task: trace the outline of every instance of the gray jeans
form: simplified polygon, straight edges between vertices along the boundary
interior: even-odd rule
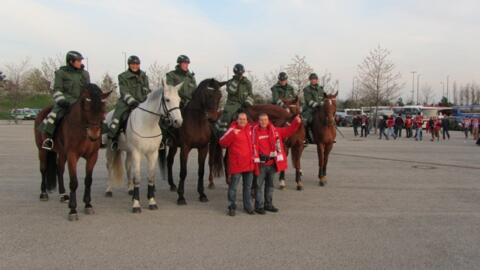
[[[228,208],[236,209],[236,189],[239,182],[243,177],[243,205],[244,209],[252,210],[252,202],[251,193],[253,177],[253,172],[245,172],[243,173],[239,173],[231,176],[231,182],[228,189]]]
[[[276,174],[276,165],[270,166],[261,165],[260,174],[257,179],[255,206],[256,209],[264,208],[266,206],[272,206],[273,193],[274,189],[273,180]]]

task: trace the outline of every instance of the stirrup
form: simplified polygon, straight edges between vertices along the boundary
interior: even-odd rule
[[[118,149],[118,142],[113,140],[112,141],[110,145],[110,149],[113,151],[117,151]]]
[[[165,150],[166,148],[166,143],[162,140],[159,146],[159,150]]]
[[[42,145],[42,149],[49,150],[47,151],[52,151],[54,146],[54,142],[51,138],[47,138],[43,141]]]

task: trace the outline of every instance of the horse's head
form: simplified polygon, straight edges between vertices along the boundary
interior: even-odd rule
[[[87,136],[91,141],[95,141],[99,139],[101,135],[101,129],[102,123],[104,119],[105,113],[105,101],[112,92],[103,93],[99,87],[95,84],[88,84],[85,90],[81,93],[79,102],[80,102],[81,113],[82,121],[85,125],[87,132]]]
[[[222,95],[220,89],[227,82],[219,82],[213,78],[209,79],[206,79],[201,82],[194,93],[191,101],[198,102],[199,107],[207,114],[208,120],[214,122],[218,120],[219,114],[219,108],[220,102]]]
[[[177,128],[181,126],[183,122],[183,120],[180,109],[180,98],[178,93],[181,88],[183,83],[178,84],[174,86],[166,84],[166,78],[164,78],[162,82],[163,90],[163,95],[161,99],[161,104],[163,111],[163,113],[166,117],[173,127]]]
[[[324,93],[324,103],[323,107],[325,115],[326,115],[327,125],[331,126],[334,125],[335,121],[336,109],[336,98],[338,94],[338,90],[335,94],[328,94]]]
[[[294,115],[297,115],[301,113],[301,107],[299,97],[298,99],[298,96],[293,99],[282,99],[283,102],[290,113]]]

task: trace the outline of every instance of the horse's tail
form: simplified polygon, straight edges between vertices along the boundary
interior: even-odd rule
[[[216,136],[212,136],[209,145],[209,164],[211,172],[214,177],[219,177],[223,175],[223,152],[221,147],[218,142],[218,140]]]
[[[108,172],[109,176],[109,183],[117,187],[122,185],[124,177],[124,169],[122,159],[122,151],[117,150],[115,151],[107,147],[106,151],[107,165]]]
[[[57,180],[57,156],[56,152],[51,151],[47,151],[46,160],[46,186],[47,190],[51,191],[55,189],[56,188]]]

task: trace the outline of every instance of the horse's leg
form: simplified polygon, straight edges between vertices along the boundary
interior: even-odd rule
[[[112,174],[113,158],[113,154],[111,149],[108,148],[110,147],[108,144],[106,151],[106,166],[108,174],[107,185],[107,187],[105,191],[105,197],[113,197],[112,184],[113,186],[112,179]]]
[[[48,198],[47,187],[47,153],[45,150],[41,149],[40,148],[39,153],[40,168],[41,176],[41,189],[40,200],[43,201],[48,201],[49,197]]]
[[[57,176],[59,185],[60,201],[61,202],[68,202],[70,198],[69,197],[66,193],[64,183],[64,176],[65,166],[67,159],[67,158],[64,154],[60,154],[58,155],[57,164]]]
[[[147,155],[148,177],[148,188],[147,195],[149,207],[150,210],[154,210],[158,209],[157,202],[156,204],[155,197],[155,175],[157,167],[158,155],[158,150],[156,150],[151,153]]]
[[[319,174],[318,172],[319,184],[320,186],[324,186],[324,174],[323,170],[324,162],[324,146],[322,143],[318,143],[317,145],[317,149],[319,168]]]
[[[86,164],[86,168],[85,185],[83,201],[85,204],[85,214],[94,214],[93,206],[91,204],[91,187],[93,179],[92,177],[93,171],[94,168],[98,158],[98,152],[97,152],[87,159]]]
[[[184,188],[185,180],[187,173],[187,166],[188,156],[191,149],[189,146],[184,145],[181,149],[180,156],[181,165],[180,166],[180,180],[177,192],[178,194],[177,204],[180,205],[185,205],[186,201],[184,197]]]
[[[302,176],[301,165],[301,157],[303,150],[304,147],[303,142],[297,142],[292,148],[292,159],[294,164],[295,170],[296,176],[295,174],[295,179],[297,186],[297,190],[302,190],[303,188]]]
[[[134,189],[133,187],[132,199],[133,203],[132,208],[132,212],[135,213],[140,213],[141,211],[140,199],[139,195],[139,191],[141,175],[141,154],[137,151],[135,150],[131,152],[131,159],[132,167],[134,171],[133,181]]]
[[[204,192],[204,170],[206,157],[208,153],[208,145],[198,149],[198,175],[197,190],[200,196],[199,199],[202,202],[208,202],[208,198]]]
[[[331,143],[325,145],[324,160],[323,168],[324,184],[326,184],[327,180],[326,176],[327,174],[327,166],[329,155],[333,147],[333,144]]]
[[[69,187],[70,185],[70,195],[69,206],[70,210],[69,215],[68,217],[70,221],[73,221],[78,220],[78,214],[76,208],[77,208],[76,191],[78,187],[78,182],[76,169],[78,160],[78,157],[76,153],[69,153],[67,159],[69,172],[70,182]]]
[[[134,187],[132,173],[132,154],[127,151],[125,162],[125,166],[127,174],[127,187],[128,195],[132,196]]]
[[[169,148],[167,159],[168,181],[168,183],[170,187],[170,191],[175,192],[173,191],[177,191],[177,187],[174,182],[173,179],[173,167],[174,159],[178,149],[177,148],[175,145]]]

